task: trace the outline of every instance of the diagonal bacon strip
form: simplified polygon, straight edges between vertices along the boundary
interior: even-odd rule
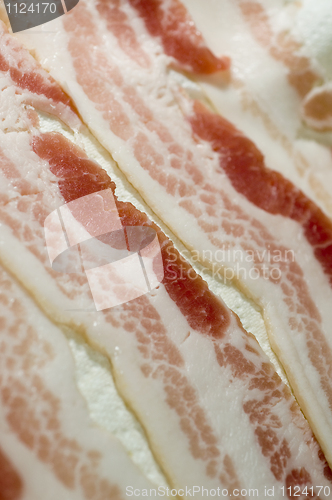
[[[31,105],[39,110],[48,112],[60,118],[60,119],[74,128],[79,127],[79,120],[77,116],[77,111],[73,102],[47,72],[40,67],[35,60],[8,32],[4,24],[0,21],[1,25],[0,32],[0,70],[2,78],[2,90],[6,85],[15,87],[16,94],[20,96],[26,105]]]
[[[331,86],[328,65],[322,63],[322,46],[327,55],[331,43],[327,35],[331,30],[324,28],[324,17],[328,27],[329,4],[323,0],[317,8],[312,0],[299,4],[278,0],[271,5],[259,0],[223,0],[217,4],[212,0],[208,0],[203,11],[200,2],[195,0],[183,0],[211,50],[223,50],[232,55],[232,65],[231,86],[219,86],[214,79],[199,81],[218,111],[247,135],[262,151],[270,168],[277,170],[303,190],[331,216],[332,212],[332,199],[329,187],[332,182],[332,162],[331,151],[332,137],[329,131],[331,111]],[[309,38],[301,29],[302,22],[311,18],[311,32],[319,35]],[[309,12],[315,12],[317,17],[311,16]]]
[[[51,498],[56,494],[61,498],[69,497],[75,499],[110,499],[119,500],[126,497],[126,487],[129,483],[138,488],[152,487],[134,465],[119,442],[91,424],[85,403],[76,386],[73,360],[63,333],[48,320],[5,270],[0,267],[1,339],[1,381],[0,396],[1,402],[0,419],[1,425],[0,440],[6,447],[6,453],[15,466],[16,472],[2,453],[0,456],[0,476],[1,498],[8,500]]]
[[[230,123],[220,116],[212,114],[198,102],[194,106],[194,115],[190,120],[194,132],[201,138],[211,144],[212,149],[220,155],[220,166],[226,173],[234,188],[253,204],[265,211],[274,215],[278,214],[295,221],[302,225],[304,234],[308,242],[313,248],[315,257],[321,265],[332,287],[332,222],[318,207],[290,182],[285,179],[281,174],[267,169],[264,163],[264,158],[254,144],[242,134]]]
[[[226,57],[218,58],[207,48],[201,35],[195,26],[188,12],[179,0],[169,0],[165,2],[161,0],[130,0],[130,4],[137,10],[140,16],[144,21],[150,35],[160,37],[166,54],[175,58],[185,69],[189,69],[197,74],[210,74],[215,72],[228,70],[230,66],[230,60]],[[106,18],[112,19],[112,12],[102,12],[98,9]],[[105,0],[101,0],[97,3],[101,5],[105,4]]]
[[[294,88],[301,98],[308,94],[315,84],[318,84],[322,77],[317,70],[315,71],[312,61],[301,53],[301,44],[294,39],[286,30],[275,34],[270,21],[269,15],[260,1],[244,0],[238,0],[238,5],[244,18],[249,25],[254,36],[261,45],[270,52],[271,56],[285,65],[288,71],[287,77],[291,86]]]
[[[91,2],[82,1],[77,9],[57,25],[61,34],[57,39],[57,55],[50,67],[52,74],[61,79],[60,66],[71,79],[68,88],[87,124],[113,156],[123,171],[158,215],[188,247],[200,253],[200,258],[215,271],[226,267],[225,275],[232,279],[262,306],[271,342],[283,365],[296,395],[328,458],[332,464],[332,397],[331,388],[332,366],[332,351],[329,330],[332,318],[330,307],[332,296],[328,273],[330,262],[329,225],[325,237],[321,230],[315,232],[320,214],[319,210],[301,194],[303,214],[288,220],[280,209],[271,214],[234,189],[234,181],[227,177],[236,173],[237,152],[231,149],[232,142],[243,136],[233,129],[227,138],[220,137],[223,147],[218,149],[221,159],[210,144],[193,135],[182,112],[190,118],[195,112],[194,104],[182,96],[172,74],[166,74],[166,60],[150,48],[150,57],[154,59],[153,70],[133,65],[101,20],[98,12]],[[291,188],[286,197],[291,207],[296,201],[297,191]],[[248,157],[256,150],[249,139],[243,139]],[[97,47],[93,56],[88,51],[91,45]],[[41,57],[46,57],[48,49],[40,49]],[[282,177],[274,176],[278,184]],[[178,99],[181,109],[173,100]],[[277,184],[271,191],[279,190]],[[148,91],[153,84],[155,91]],[[161,71],[164,76],[160,83]]]

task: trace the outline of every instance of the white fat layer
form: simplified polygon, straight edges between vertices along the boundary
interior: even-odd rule
[[[302,0],[302,5],[298,12],[293,29],[300,39],[309,53],[317,60],[328,79],[332,79],[332,60],[331,56],[332,44],[332,17],[331,2],[328,0]]]
[[[100,353],[94,350],[77,335],[70,334],[69,343],[75,362],[78,387],[87,402],[91,417],[98,425],[112,434],[120,440],[128,452],[131,458],[151,482],[159,486],[168,486],[167,482],[152,454],[144,432],[142,428],[119,394],[114,381],[109,360]]]

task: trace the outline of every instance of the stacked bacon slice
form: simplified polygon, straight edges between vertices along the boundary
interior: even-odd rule
[[[164,279],[158,288],[144,296],[105,311],[82,311],[82,306],[92,301],[85,273],[61,274],[52,269],[47,256],[43,227],[46,217],[65,203],[109,188],[115,194],[115,186],[108,174],[79,147],[60,133],[41,133],[37,111],[46,111],[76,132],[83,126],[76,110],[150,206],[184,243],[214,264],[216,250],[240,250],[255,257],[242,263],[248,273],[237,282],[263,306],[271,337],[296,394],[328,458],[331,452],[329,430],[332,424],[329,394],[331,347],[327,329],[329,317],[330,222],[316,206],[279,175],[268,171],[257,148],[228,122],[189,97],[200,92],[178,70],[207,74],[228,68],[228,58],[216,58],[205,46],[179,2],[92,2],[83,0],[71,13],[51,23],[57,34],[44,33],[45,43],[39,44],[41,32],[24,35],[25,42],[34,49],[43,64],[67,91],[71,99],[1,25],[1,106],[4,111],[0,134],[1,161],[0,254],[2,291],[1,434],[1,487],[4,499],[69,498],[106,499],[125,498],[127,485],[140,491],[155,487],[131,461],[120,443],[92,425],[75,383],[74,370],[64,332],[74,330],[111,360],[118,389],[145,429],[152,451],[172,487],[185,490],[194,486],[240,492],[239,498],[246,498],[248,489],[257,489],[263,496],[265,488],[274,488],[274,498],[292,497],[296,486],[318,498],[316,486],[331,488],[331,471],[298,405],[251,334],[244,331],[235,315],[208,288],[156,224],[132,205],[115,198],[122,227],[147,226],[157,231],[164,265]],[[285,255],[292,249],[295,261],[262,262],[259,257],[266,246]],[[237,264],[228,258],[219,265],[231,270]],[[253,193],[252,182],[260,182],[259,197]],[[258,269],[256,279],[251,279],[251,268]],[[263,264],[268,267],[269,279],[263,275]]]

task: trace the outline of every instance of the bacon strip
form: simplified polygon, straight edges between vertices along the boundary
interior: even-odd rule
[[[66,123],[75,128],[80,124],[77,115],[77,111],[73,102],[64,92],[51,76],[37,64],[35,60],[8,32],[4,24],[0,20],[0,73],[2,77],[7,79],[7,85],[15,88],[16,94],[20,95],[26,104],[32,104],[36,109],[50,113],[57,116]]]
[[[103,30],[103,36],[107,41],[105,50],[97,26],[98,13],[91,3],[82,1],[73,14],[58,22],[63,45],[57,57],[63,67],[75,72],[75,78],[70,82],[72,94],[85,121],[113,155],[121,168],[153,209],[173,230],[189,248],[195,248],[207,265],[215,270],[226,268],[225,277],[232,278],[263,307],[272,345],[279,356],[298,399],[331,464],[332,395],[331,391],[332,361],[331,339],[328,333],[332,318],[329,305],[332,298],[327,272],[330,264],[330,228],[314,233],[319,219],[323,217],[317,208],[302,195],[291,188],[292,204],[296,195],[304,213],[288,220],[281,209],[268,213],[263,205],[258,207],[234,188],[234,177],[240,183],[236,168],[237,152],[232,150],[232,144],[243,142],[247,159],[253,154],[261,158],[251,143],[231,127],[227,137],[220,137],[224,147],[217,149],[221,156],[221,170],[218,155],[209,144],[194,137],[180,108],[173,103],[175,98],[190,119],[194,106],[178,92],[171,75],[158,85],[159,65],[163,64],[161,56],[150,55],[155,60],[154,71],[132,66],[112,35]],[[275,179],[280,186],[281,178],[263,171],[263,178]],[[88,47],[91,43],[97,48],[92,59],[89,54]],[[153,94],[148,91],[151,80],[156,87]],[[56,63],[52,68],[53,74],[60,78]],[[90,74],[84,70],[88,60]],[[228,167],[224,158],[230,157]],[[224,252],[223,259],[219,258],[220,252]],[[261,175],[258,168],[256,177]]]
[[[302,189],[331,216],[332,212],[332,197],[328,187],[332,182],[332,159],[330,151],[331,135],[314,132],[307,127],[320,131],[328,131],[331,112],[326,68],[321,63],[307,48],[310,42],[300,38],[300,19],[309,15],[306,9],[310,4],[296,5],[286,4],[281,1],[269,6],[266,2],[241,0],[233,2],[229,0],[216,4],[211,0],[206,4],[203,13],[199,2],[183,1],[212,50],[222,47],[232,56],[233,75],[231,85],[222,88],[205,81],[201,83],[216,109],[253,140],[265,156],[270,167],[278,171]],[[315,48],[327,46],[328,41],[324,39],[324,32],[320,30]]]
[[[1,328],[0,405],[0,498],[6,500],[29,500],[54,498],[93,499],[120,499],[126,497],[126,487],[129,483],[140,489],[153,486],[135,466],[120,443],[92,427],[84,401],[77,389],[72,356],[62,332],[50,322],[1,265],[0,270],[0,324]],[[38,123],[37,109],[47,110],[76,127],[81,123],[70,100],[54,81],[1,25],[1,73],[2,88],[0,95],[1,110],[3,114],[0,127],[0,169],[1,183],[0,210],[6,226],[22,236],[33,254],[36,250],[33,244],[34,221],[46,216],[41,202],[46,194],[55,201],[58,191],[42,193],[46,183],[52,186],[52,174],[38,170],[29,144],[31,131]],[[39,238],[43,238],[42,225],[37,231]],[[10,151],[10,159],[5,154],[6,146]],[[20,212],[22,217],[14,219]],[[33,102],[36,108],[30,109]]]
[[[0,416],[1,426],[0,439],[6,446],[7,457],[0,451],[0,473],[1,499],[12,500],[44,498],[64,497],[92,500],[99,498],[119,500],[125,498],[128,480],[138,488],[147,488],[151,486],[127,455],[119,442],[91,425],[85,403],[76,386],[73,359],[63,333],[48,320],[5,270],[0,267],[1,339],[0,393],[1,407]],[[15,467],[9,462],[9,457]]]
[[[130,4],[137,10],[140,16],[144,21],[148,31],[153,36],[160,37],[165,53],[175,58],[185,69],[190,68],[194,73],[201,74],[210,74],[215,72],[228,70],[230,66],[230,61],[228,57],[217,58],[205,45],[202,37],[193,23],[185,7],[181,4],[179,0],[170,0],[166,3],[161,0],[130,0]],[[100,0],[100,4],[105,3],[105,0]],[[109,13],[109,17],[112,17],[112,13]]]
[[[262,155],[255,145],[242,134],[230,123],[220,116],[211,113],[199,103],[195,103],[193,116],[190,120],[194,132],[201,138],[211,144],[212,149],[220,155],[220,166],[226,173],[234,188],[252,203],[261,209],[273,215],[278,214],[296,221],[302,226],[305,237],[313,248],[315,257],[321,265],[332,287],[332,223],[319,208],[291,183],[278,173],[267,169]]]
[[[255,1],[239,0],[238,3],[245,20],[247,21],[254,36],[261,45],[270,52],[271,56],[277,60],[281,61],[288,69],[288,80],[302,98],[307,94],[320,79],[321,75],[316,71],[314,71],[312,61],[307,57],[300,54],[301,44],[285,32],[274,33],[268,14],[264,8],[260,1]]]
[[[317,130],[327,130],[332,128],[331,122],[332,106],[330,84],[326,82],[326,78],[322,69],[318,69],[319,64],[311,58],[303,54],[301,43],[286,30],[274,32],[269,14],[264,8],[262,4],[258,1],[239,0],[239,6],[244,18],[249,25],[254,37],[270,54],[275,59],[282,62],[288,68],[288,79],[290,84],[297,92],[302,99],[302,104],[301,108],[302,116],[308,125]],[[326,85],[321,85],[324,80]]]
[[[263,5],[258,1],[246,1],[240,0],[239,4],[245,20],[247,21],[254,36],[263,47],[270,52],[271,56],[277,60],[282,62],[288,69],[288,79],[290,84],[297,92],[302,99],[300,113],[306,124],[310,127],[319,131],[332,130],[331,118],[332,110],[331,89],[330,91],[331,83],[327,80],[324,69],[320,65],[318,61],[304,55],[302,45],[295,37],[290,34],[286,30],[275,33],[271,26],[270,16],[265,11]]]

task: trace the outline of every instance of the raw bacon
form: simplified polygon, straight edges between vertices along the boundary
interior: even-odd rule
[[[18,355],[17,363],[23,363],[24,378],[12,384],[20,390],[20,399],[16,401],[35,425],[37,404],[30,410],[31,391],[35,388],[47,396],[47,383],[55,391],[63,387],[50,371],[72,370],[59,343],[65,343],[58,328],[50,324],[45,315],[62,328],[74,329],[111,359],[118,388],[143,423],[155,454],[174,488],[191,488],[198,483],[207,488],[227,488],[230,495],[248,488],[276,487],[276,498],[283,498],[282,489],[293,485],[313,487],[317,484],[330,487],[330,470],[319,447],[297,405],[252,336],[243,330],[236,316],[212,293],[156,225],[130,203],[117,200],[117,208],[124,227],[137,225],[151,227],[158,233],[164,261],[165,277],[158,289],[118,307],[98,313],[91,311],[93,304],[86,278],[83,273],[68,275],[55,272],[49,265],[42,228],[46,217],[64,203],[100,190],[116,189],[108,175],[79,148],[59,134],[42,134],[31,121],[27,130],[13,130],[11,134],[0,132],[1,158],[1,183],[0,232],[3,243],[0,248],[0,260],[39,305],[39,310],[7,276],[3,277],[3,301],[17,294],[16,313],[9,307],[5,316],[15,351],[20,354],[21,345],[16,347],[15,324],[20,343],[30,326],[39,329],[25,349],[28,359]],[[3,356],[1,373],[4,391],[1,418],[12,428],[13,438],[2,436],[1,442],[21,475],[40,468],[39,462],[29,461],[29,470],[19,462],[19,449],[27,457],[27,450],[36,449],[40,460],[44,459],[47,481],[51,481],[49,472],[55,472],[57,491],[64,487],[83,492],[87,498],[120,498],[126,481],[141,489],[150,487],[134,468],[127,466],[122,450],[111,440],[102,446],[98,437],[92,437],[97,451],[107,457],[114,453],[108,475],[95,473],[102,459],[92,452],[90,445],[78,445],[82,458],[77,458],[77,445],[59,430],[54,436],[72,451],[72,461],[82,460],[77,477],[71,467],[64,467],[63,459],[53,458],[61,451],[32,433],[29,418],[18,421],[12,414],[11,395],[7,388],[11,378],[11,364]],[[49,436],[54,435],[54,429],[73,418],[82,443],[88,443],[92,432],[83,425],[85,417],[77,417],[72,407],[56,421],[58,404],[49,396],[55,407]],[[39,488],[32,473],[23,481],[24,487]],[[17,447],[10,448],[10,439],[18,440]],[[73,376],[65,372],[63,380],[73,380]],[[43,418],[49,418],[41,400]],[[37,348],[36,358],[28,357]],[[241,440],[237,434],[241,428]]]
[[[302,100],[302,104],[301,109],[303,118],[309,126],[317,130],[327,130],[332,128],[328,117],[331,116],[332,108],[331,94],[329,90],[330,84],[323,68],[319,68],[319,64],[311,57],[304,55],[302,45],[287,29],[276,31],[275,33],[271,25],[273,18],[273,11],[271,14],[263,8],[263,4],[259,1],[249,1],[239,0],[239,6],[244,18],[248,24],[255,38],[270,54],[276,60],[282,62],[287,69],[287,75],[289,83],[296,91]],[[293,22],[296,23],[297,19],[302,9],[298,9],[299,11],[294,16]]]
[[[189,81],[179,88],[179,78],[167,71],[167,60],[153,44],[142,44],[154,63],[148,69],[134,63],[123,50],[92,2],[82,1],[74,12],[57,22],[57,47],[50,38],[47,48],[40,47],[39,55],[58,80],[65,79],[69,91],[86,123],[113,156],[122,170],[155,212],[189,248],[199,252],[201,261],[215,272],[223,273],[241,288],[262,307],[271,342],[285,369],[297,398],[328,458],[332,463],[332,409],[331,379],[332,373],[332,342],[330,334],[332,293],[329,281],[330,251],[330,226],[325,217],[314,204],[281,177],[254,165],[256,156],[262,165],[262,156],[249,140],[230,126],[225,137],[217,137],[222,147],[207,143],[211,130],[202,131],[199,139],[195,125],[195,105],[184,93],[193,88]],[[254,166],[256,178],[268,182],[272,198],[279,206],[270,213],[250,196],[246,198],[236,185],[242,182],[238,167],[249,158],[247,173]],[[148,36],[138,19],[130,17],[138,38]],[[287,202],[287,210],[280,207],[279,192]],[[126,2],[122,6],[129,17],[134,14]],[[242,154],[230,147],[244,143]],[[47,57],[49,50],[56,54],[51,63]],[[91,45],[96,47],[93,56],[88,52]],[[243,187],[252,191],[251,183]],[[294,220],[284,217],[290,213]],[[65,78],[58,69],[65,70]]]
[[[267,169],[264,163],[264,158],[254,144],[250,141],[233,126],[220,116],[211,113],[199,103],[195,103],[193,116],[190,120],[195,133],[204,140],[209,142],[213,150],[219,154],[221,167],[226,173],[234,188],[253,204],[265,211],[274,215],[278,214],[294,220],[302,225],[304,234],[308,242],[313,248],[315,257],[321,265],[332,287],[332,222],[319,208],[291,183],[278,173]]]
[[[272,19],[268,12],[260,1],[255,1],[239,0],[237,3],[256,40],[268,51],[273,58],[283,63],[287,69],[287,75],[289,82],[294,88],[301,98],[305,97],[311,90],[313,86],[318,84],[322,76],[317,70],[315,71],[313,62],[307,57],[301,54],[301,44],[290,34],[286,30],[275,33],[271,25]]]
[[[217,58],[205,45],[202,37],[193,23],[188,13],[179,0],[170,0],[168,3],[161,0],[130,0],[130,4],[137,10],[140,16],[145,22],[147,29],[150,34],[161,38],[163,47],[166,54],[174,57],[186,69],[189,67],[194,73],[203,74],[210,74],[215,72],[228,70],[230,65],[229,58],[225,57],[221,58]],[[101,0],[101,5],[106,2]]]
[[[303,190],[331,216],[332,212],[332,199],[329,187],[332,183],[331,135],[328,131],[330,126],[331,104],[329,97],[330,80],[328,63],[324,64],[330,42],[328,36],[329,3],[323,0],[317,8],[310,0],[301,4],[278,1],[270,5],[259,0],[253,1],[238,0],[234,2],[227,0],[216,3],[208,0],[203,11],[199,1],[182,0],[190,11],[196,24],[203,34],[210,49],[217,50],[221,48],[232,56],[232,66],[231,85],[216,86],[214,80],[200,82],[216,109],[254,141],[266,158],[269,167],[277,170]],[[303,25],[310,29],[308,36]]]
[[[1,336],[0,398],[1,402],[0,420],[1,424],[0,439],[2,448],[0,452],[0,498],[6,500],[35,500],[40,498],[53,499],[53,497],[92,500],[110,499],[119,500],[126,497],[126,485],[131,484],[140,489],[152,486],[134,465],[119,442],[91,424],[86,405],[76,386],[74,363],[64,333],[47,319],[7,272],[1,266],[0,270]]]
[[[243,456],[243,440],[240,444],[232,430],[235,419],[247,441],[248,450],[255,450],[255,458],[268,474],[272,485],[287,485],[292,478],[309,470],[305,483],[308,487],[318,481],[328,485],[329,469],[321,458],[320,451],[295,403],[252,337],[243,331],[234,315],[215,297],[208,290],[205,284],[181,258],[163,234],[158,230],[162,245],[165,273],[165,280],[156,292],[100,314],[70,312],[85,292],[82,277],[79,283],[51,273],[53,286],[49,283],[50,270],[37,269],[42,289],[15,265],[8,263],[46,312],[62,323],[84,331],[91,343],[107,352],[112,360],[119,386],[146,429],[155,453],[175,488],[194,486],[198,479],[207,487],[223,487],[231,490],[254,484],[261,490],[264,486]],[[114,185],[103,171],[81,151],[57,134],[35,136],[32,148],[51,170],[60,175],[61,189],[64,200],[72,200],[75,187],[81,195],[101,187],[114,189]],[[123,225],[151,225],[145,216],[128,203],[117,202]],[[300,460],[294,436],[307,443]],[[40,253],[42,243],[35,239],[35,256],[37,247]],[[23,234],[19,239],[22,250],[26,244]],[[206,372],[206,359],[210,359],[210,370]],[[312,476],[312,470],[318,471],[319,479]],[[188,308],[190,298],[195,307]],[[235,391],[226,389],[233,385]],[[177,473],[181,464],[181,474]]]
[[[2,81],[2,92],[7,86],[15,90],[18,99],[25,103],[25,107],[31,104],[36,109],[51,113],[70,125],[74,128],[79,125],[79,121],[75,107],[72,100],[68,97],[56,82],[37,64],[35,60],[8,32],[3,23],[1,23],[0,32],[0,73]]]
[[[11,276],[1,266],[0,271],[0,319],[1,331],[0,406],[0,498],[6,500],[35,500],[39,498],[57,498],[116,499],[125,498],[126,486],[130,483],[139,488],[148,488],[153,486],[135,466],[120,443],[92,427],[86,406],[76,386],[73,360],[62,331],[53,325],[22,290]],[[52,175],[44,175],[37,169],[29,143],[29,133],[38,123],[37,110],[47,110],[76,128],[81,123],[69,98],[48,74],[43,70],[23,47],[1,27],[1,75],[2,87],[0,98],[2,119],[0,129],[0,165],[1,185],[0,208],[2,220],[14,231],[20,232],[25,224],[24,238],[31,251],[36,251],[32,243],[34,221],[43,216],[41,201],[45,184],[52,186]],[[5,155],[6,144],[10,151],[11,159]],[[41,225],[38,237],[43,237]],[[15,220],[15,214],[22,215]],[[52,196],[56,198],[56,189]],[[32,224],[29,230],[29,220]]]

